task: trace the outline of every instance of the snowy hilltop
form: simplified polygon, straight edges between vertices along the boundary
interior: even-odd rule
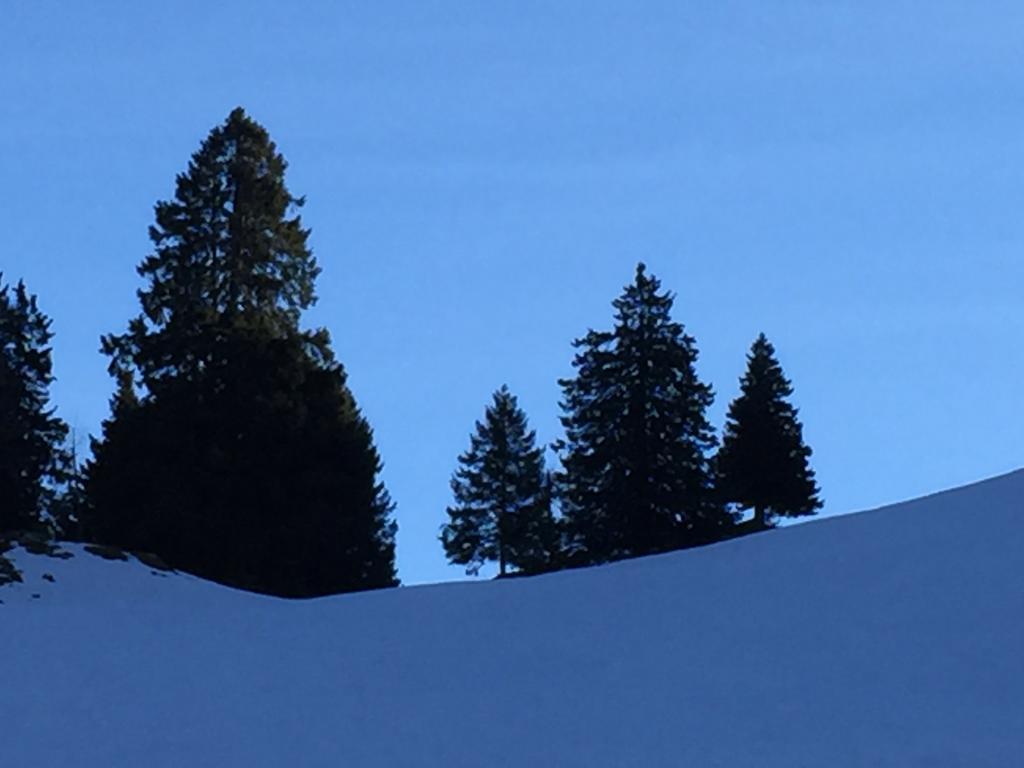
[[[765,768],[883,766],[1002,768],[1020,763],[1024,742],[1024,470],[970,486],[865,513],[799,525],[702,548],[531,578],[406,588],[294,602],[237,591],[140,562],[105,559],[68,544],[69,559],[9,551],[24,581],[0,587],[0,655],[5,665],[0,706],[5,764],[25,766],[589,766],[709,766]]]

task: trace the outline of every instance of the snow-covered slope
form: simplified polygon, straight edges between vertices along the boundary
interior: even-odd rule
[[[109,562],[80,551],[68,561],[14,552],[26,583],[0,588],[0,763],[13,766],[648,766],[744,767],[949,766],[1004,768],[1024,764],[1024,471],[868,513],[816,522],[696,550],[530,579],[410,588],[300,602],[253,596],[175,574],[157,576],[139,562]]]

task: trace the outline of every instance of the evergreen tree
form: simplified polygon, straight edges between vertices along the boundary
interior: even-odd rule
[[[694,340],[670,315],[673,299],[639,263],[634,281],[613,304],[616,311],[614,331],[592,331],[574,342],[576,378],[560,380],[565,438],[555,445],[562,454],[563,471],[557,476],[558,494],[572,541],[571,559],[578,563],[591,563],[663,551],[721,538],[731,520],[714,501],[712,474],[707,453],[716,445],[713,429],[704,413],[714,398],[711,388],[699,380],[694,367],[698,355]]]
[[[78,455],[77,430],[71,429],[64,444],[67,470],[63,482],[58,489],[50,508],[51,525],[53,537],[63,541],[82,541],[80,518],[80,514],[85,502],[84,491],[84,479]]]
[[[156,554],[173,567],[239,587],[281,595],[302,596],[395,585],[393,504],[377,477],[381,467],[369,427],[348,390],[344,369],[334,358],[326,330],[301,331],[300,313],[314,302],[314,281],[319,271],[297,210],[304,201],[291,195],[284,182],[285,161],[261,126],[237,109],[203,143],[177,181],[175,198],[156,204],[156,225],[149,230],[155,251],[138,268],[147,285],[139,294],[142,311],[123,334],[102,339],[119,387],[86,473],[83,534],[104,543]]]
[[[562,567],[563,546],[561,532],[561,522],[553,516],[553,473],[545,469],[542,473],[540,490],[533,505],[527,508],[525,512],[512,519],[510,540],[513,565],[523,574],[536,574],[556,570]]]
[[[802,427],[797,418],[797,410],[786,399],[794,392],[775,356],[774,348],[762,332],[753,344],[748,359],[747,371],[741,379],[741,395],[730,404],[721,448],[716,458],[720,496],[723,501],[736,504],[742,509],[754,509],[753,527],[760,529],[772,526],[777,518],[815,514],[822,504],[818,497],[819,490],[807,460],[813,451],[803,443]]]
[[[13,290],[7,285],[0,286],[0,532],[42,528],[54,498],[55,490],[67,478],[68,458],[63,445],[68,429],[49,405],[49,388],[54,380],[52,369],[50,320],[38,309],[36,297],[29,295],[23,283],[19,282]]]
[[[493,395],[493,403],[486,408],[483,422],[477,422],[469,449],[458,457],[459,465],[450,483],[457,505],[448,508],[449,522],[443,526],[440,538],[450,562],[467,566],[467,573],[475,574],[485,562],[498,561],[501,576],[511,568],[524,572],[540,572],[548,567],[557,544],[557,531],[551,515],[549,486],[543,464],[543,449],[535,446],[535,431],[528,431],[526,414],[518,407],[517,399],[504,386]]]

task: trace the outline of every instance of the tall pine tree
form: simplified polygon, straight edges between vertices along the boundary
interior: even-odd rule
[[[495,392],[482,422],[477,422],[469,449],[458,457],[460,466],[450,481],[456,504],[448,509],[449,522],[443,526],[440,538],[450,562],[465,565],[468,573],[476,574],[483,563],[497,561],[502,576],[512,569],[528,573],[546,570],[556,553],[557,532],[550,508],[550,497],[543,459],[543,449],[535,445],[535,432],[528,429],[526,416],[507,386]]]
[[[591,563],[663,551],[721,538],[732,521],[715,501],[708,453],[716,444],[714,432],[704,413],[713,400],[712,389],[698,379],[695,367],[698,354],[693,337],[686,334],[682,325],[671,319],[673,297],[639,263],[634,281],[615,302],[615,328],[609,332],[592,331],[574,342],[576,378],[560,380],[565,438],[555,445],[562,455],[563,471],[556,477],[557,489],[577,562]]]
[[[156,553],[172,566],[239,587],[292,597],[395,585],[393,504],[377,477],[381,466],[369,428],[347,387],[344,369],[334,358],[326,330],[300,330],[300,313],[312,304],[318,268],[297,210],[304,201],[291,195],[284,182],[285,161],[260,125],[238,108],[208,136],[178,179],[174,199],[156,204],[156,223],[149,231],[155,250],[138,268],[147,285],[139,294],[142,311],[123,334],[103,338],[119,390],[85,476],[84,535],[111,545]]]
[[[19,282],[12,290],[10,285],[0,286],[0,532],[42,528],[54,498],[55,489],[68,478],[69,458],[64,446],[68,428],[49,405],[49,388],[53,381],[51,347],[51,321],[39,310],[36,297],[29,295],[23,283]]]
[[[721,447],[716,459],[719,492],[723,501],[736,504],[742,509],[754,509],[753,528],[760,529],[772,526],[778,518],[814,514],[822,505],[813,472],[808,463],[812,450],[803,441],[801,424],[797,417],[797,410],[787,400],[793,393],[791,383],[784,375],[772,345],[763,333],[755,341],[748,356],[747,371],[741,379],[741,395],[730,404]]]

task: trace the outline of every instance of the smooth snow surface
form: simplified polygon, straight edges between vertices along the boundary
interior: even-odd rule
[[[65,561],[13,552],[26,583],[0,588],[0,724],[2,764],[13,766],[542,766],[847,767],[858,766],[1002,768],[1024,764],[1024,471],[869,513],[791,527],[717,546],[531,579],[418,587],[300,602],[253,596],[176,574],[157,576],[139,562],[109,562],[81,552]]]

